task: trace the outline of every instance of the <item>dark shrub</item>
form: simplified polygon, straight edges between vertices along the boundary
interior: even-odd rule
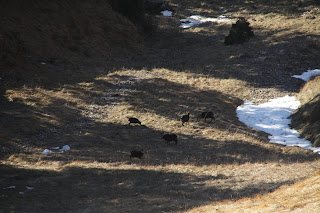
[[[251,27],[249,27],[250,23],[244,18],[239,18],[239,20],[235,23],[237,24],[232,24],[232,26],[230,30],[229,35],[225,37],[225,42],[224,42],[226,45],[239,44],[243,43],[250,40],[250,38],[254,36],[254,34]]]
[[[111,0],[112,9],[120,13],[126,17],[134,23],[142,23],[144,22],[145,14],[145,0]]]

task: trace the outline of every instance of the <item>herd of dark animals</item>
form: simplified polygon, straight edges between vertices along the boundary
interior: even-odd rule
[[[150,12],[150,14],[155,13],[159,14],[162,10],[168,10],[173,11],[173,8],[169,6],[168,1],[162,0],[134,0],[136,1],[128,0],[121,0],[123,1],[115,0],[111,0],[112,5],[113,9],[117,10],[121,13],[130,18],[137,21],[142,17],[141,14],[142,9],[141,5],[144,5],[146,10]],[[245,42],[255,35],[254,34],[251,27],[249,25],[251,24],[244,18],[239,18],[236,24],[232,24],[229,35],[225,37],[225,44],[227,45],[240,44]],[[197,117],[197,121],[204,119],[205,122],[208,117],[211,121],[215,118],[213,112],[209,111],[207,112],[203,112]],[[176,134],[165,134],[162,138],[168,143],[172,141],[177,144],[178,140]],[[143,155],[143,150],[140,151],[134,150],[131,153],[130,158],[137,158],[141,159]],[[180,119],[182,123],[182,126],[189,124],[190,117],[190,113],[182,116]],[[138,118],[130,117],[129,120],[129,124],[138,124],[142,126]],[[132,6],[135,7],[133,11],[139,11],[138,15],[132,12]],[[122,6],[125,5],[125,7]]]
[[[232,24],[232,26],[230,30],[229,35],[225,37],[225,42],[223,42],[227,45],[239,44],[243,43],[247,41],[252,37],[254,36],[254,34],[251,27],[249,25],[251,24],[244,18],[239,18],[239,20],[235,23],[237,24]],[[214,118],[214,116],[213,112],[209,111],[207,112],[203,112],[197,117],[197,121],[201,120],[199,119],[203,119],[206,121],[207,117],[211,119],[211,122]],[[172,141],[174,141],[176,145],[177,143],[177,135],[175,134],[165,134],[162,138],[168,143]],[[189,123],[190,117],[190,113],[187,114],[182,116],[180,119],[183,127],[186,122],[186,125],[190,124]],[[132,150],[130,158],[135,157],[142,159],[141,158],[143,155],[142,149],[141,151]],[[141,122],[136,118],[129,118],[129,125],[133,123],[139,124],[141,127]]]
[[[236,44],[240,44],[247,41],[252,37],[254,36],[254,34],[251,27],[249,25],[251,24],[244,18],[239,18],[239,20],[235,23],[237,24],[233,24],[230,30],[229,35],[225,37],[225,44],[228,45]],[[203,112],[197,117],[197,121],[204,119],[205,122],[208,117],[212,121],[214,118],[214,114],[210,111],[206,111],[208,112]],[[165,134],[162,138],[168,143],[172,141],[174,141],[176,145],[178,141],[176,134]],[[131,150],[130,160],[133,156],[134,157],[141,159],[143,155],[142,149],[141,151],[133,150],[132,152]],[[182,116],[180,119],[183,127],[186,122],[186,125],[190,124],[189,123],[190,117],[190,113],[187,114]],[[131,117],[130,119],[129,117],[129,125],[132,124],[139,124],[141,127],[141,122],[136,118]]]
[[[167,144],[172,141],[176,143],[174,144],[177,145],[178,139],[177,135],[172,133],[173,134],[166,134],[162,137],[167,143]],[[197,117],[197,121],[203,119],[206,121],[207,118],[211,118],[211,122],[214,118],[214,116],[213,112],[209,111],[205,112],[203,112]],[[143,155],[143,149],[139,150],[132,150],[131,152],[130,159],[133,158],[137,158],[141,159]],[[184,126],[184,122],[188,124],[190,119],[190,113],[187,114],[182,116],[180,119],[182,123],[182,126]],[[139,119],[133,117],[129,117],[131,118],[128,118],[129,122],[129,126],[131,124],[139,124],[141,127],[141,121],[140,123]]]

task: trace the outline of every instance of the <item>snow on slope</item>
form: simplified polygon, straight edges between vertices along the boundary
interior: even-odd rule
[[[269,139],[271,143],[276,143],[285,145],[290,146],[298,146],[305,149],[309,149],[320,154],[320,147],[312,147],[311,142],[303,138],[299,138],[299,133],[295,129],[291,129],[288,125],[292,122],[288,117],[292,114],[294,110],[300,106],[300,102],[296,100],[296,98],[292,96],[287,96],[283,97],[269,100],[269,102],[257,105],[254,105],[253,102],[246,102],[242,105],[237,108],[237,115],[240,121],[251,127],[259,130],[264,131],[270,134]],[[309,71],[304,73],[300,76],[291,76],[296,78],[300,78],[307,81],[313,76],[320,75],[320,70],[307,70]]]

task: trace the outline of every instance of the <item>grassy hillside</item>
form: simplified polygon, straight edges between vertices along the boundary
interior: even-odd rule
[[[82,66],[90,64],[95,69],[107,64],[112,58],[138,49],[138,45],[141,39],[137,32],[136,26],[117,12],[113,11],[111,6],[104,0],[80,2],[71,0],[65,0],[56,2],[44,0],[45,1],[31,0],[33,1],[6,0],[1,2],[1,6],[0,11],[2,15],[0,32],[1,58],[1,67],[3,71],[0,76],[3,80],[3,84],[42,86],[46,87],[61,84],[65,82],[78,82],[84,74],[81,70]],[[91,76],[87,73],[86,77]],[[96,75],[95,72],[91,77]]]
[[[317,203],[318,182],[320,163],[319,155],[297,147],[288,147],[269,143],[267,134],[248,127],[239,121],[235,109],[247,99],[260,103],[272,98],[288,95],[297,95],[303,85],[303,81],[290,77],[317,66],[320,54],[319,31],[320,18],[317,1],[179,1],[173,0],[168,3],[175,13],[171,18],[156,14],[147,16],[148,24],[153,24],[152,31],[146,31],[112,8],[108,1],[93,0],[82,2],[70,0],[58,1],[14,1],[1,1],[0,36],[0,107],[0,212],[213,212],[221,206],[226,210],[243,205],[250,210],[249,203],[262,203],[257,209],[262,211],[268,202],[276,210],[288,211],[314,207]],[[242,44],[225,46],[224,39],[239,16],[247,19],[254,32],[254,37]],[[179,28],[181,18],[186,18],[194,14],[215,18],[223,14],[232,20],[226,23],[207,23],[188,29]],[[67,152],[42,155],[43,150],[68,145],[72,148]],[[197,116],[204,111],[213,111],[215,120],[197,121]],[[166,143],[162,137],[166,133],[175,133],[178,137],[178,144]],[[130,151],[143,149],[143,159],[130,158]],[[179,118],[189,112],[191,117],[189,125],[182,126]],[[129,125],[128,117],[137,117],[143,125]],[[285,204],[286,199],[301,199],[301,205]],[[273,199],[283,196],[283,202]],[[304,11],[312,11],[305,16]],[[303,196],[302,190],[309,195]]]
[[[313,212],[317,211],[320,207],[320,200],[318,196],[317,196],[320,190],[320,174],[318,170],[308,178],[295,184],[288,187],[283,187],[276,191],[275,192],[263,195],[259,195],[253,198],[246,198],[233,202],[227,201],[215,204],[213,204],[193,209],[186,212],[254,212]]]
[[[300,101],[302,105],[292,116],[292,127],[298,130],[301,136],[312,142],[313,146],[318,147],[320,146],[320,137],[319,133],[320,127],[320,110],[319,106],[320,100],[320,88],[319,90],[320,77],[315,77],[315,78],[307,82],[298,94],[297,97]]]

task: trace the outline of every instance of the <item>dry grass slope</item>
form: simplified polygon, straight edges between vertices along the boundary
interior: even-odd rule
[[[320,50],[317,40],[320,35],[316,27],[320,22],[320,18],[316,13],[314,20],[300,16],[304,11],[317,8],[317,4],[312,1],[232,1],[175,1],[170,1],[176,15],[172,17],[155,16],[159,24],[158,30],[131,54],[129,50],[109,49],[98,41],[107,38],[98,32],[90,34],[91,42],[87,34],[81,34],[87,42],[74,44],[80,49],[87,47],[94,52],[94,47],[106,54],[91,58],[76,51],[65,50],[68,63],[58,63],[41,66],[41,57],[31,61],[17,61],[17,65],[0,64],[13,74],[25,71],[20,67],[29,66],[30,72],[24,73],[29,79],[19,81],[10,75],[1,76],[0,141],[1,150],[0,173],[0,212],[197,212],[212,212],[216,210],[258,210],[300,211],[318,207],[319,179],[320,156],[297,147],[286,147],[268,142],[267,134],[250,128],[238,121],[235,110],[245,100],[263,102],[270,98],[286,95],[295,95],[302,83],[297,79],[291,79],[291,75],[300,73],[316,64]],[[90,25],[93,29],[101,29],[99,24],[107,24],[118,42],[123,38],[134,46],[141,42],[131,22],[111,10],[105,18],[105,13],[100,13],[102,9],[110,10],[108,5],[99,0],[75,5],[72,19],[60,17],[62,22],[73,20],[79,28]],[[232,23],[211,23],[184,30],[178,29],[179,19],[188,17],[192,12],[210,17],[221,15],[222,11],[235,22],[238,16],[244,17],[251,23],[255,36],[248,42],[241,45],[224,46],[223,41]],[[76,2],[69,0],[50,4],[51,12],[41,10],[44,4],[34,0],[41,14],[61,14],[61,8],[70,9]],[[68,152],[46,155],[41,154],[44,149],[67,144],[72,148]],[[196,122],[196,118],[202,111],[213,111],[216,119]],[[162,137],[164,133],[175,133],[178,137],[178,144],[167,144]],[[30,83],[32,67],[39,67],[40,75],[46,79]],[[130,151],[143,148],[144,152],[142,159],[130,159]],[[179,118],[187,112],[191,114],[190,125],[182,127]],[[79,17],[83,11],[98,23],[84,24]],[[136,117],[142,122],[141,126],[128,124],[128,117]],[[22,14],[10,7],[11,14]],[[116,21],[121,20],[121,26],[111,24]],[[279,204],[277,197],[282,197],[283,201]],[[30,7],[22,3],[21,9]],[[30,191],[26,186],[35,187]],[[41,29],[37,37],[43,35]],[[7,186],[17,186],[13,190]],[[12,18],[10,22],[20,20]],[[108,44],[117,46],[117,42]]]
[[[320,77],[316,77],[308,81],[297,95],[298,101],[299,99],[302,105],[296,110],[292,116],[292,127],[298,130],[302,137],[303,137],[310,141],[316,147],[320,147],[320,136],[319,132],[320,128],[320,110],[319,106],[320,100],[320,88],[319,90]]]
[[[236,212],[240,213],[251,212],[262,212],[260,213],[269,212],[294,212],[303,212],[310,213],[317,212],[320,208],[320,200],[319,196],[320,190],[320,172],[319,170],[308,178],[295,184],[281,188],[272,193],[263,195],[259,195],[253,198],[247,198],[241,199],[235,202],[227,201],[197,208],[187,211],[188,213],[203,212]]]

